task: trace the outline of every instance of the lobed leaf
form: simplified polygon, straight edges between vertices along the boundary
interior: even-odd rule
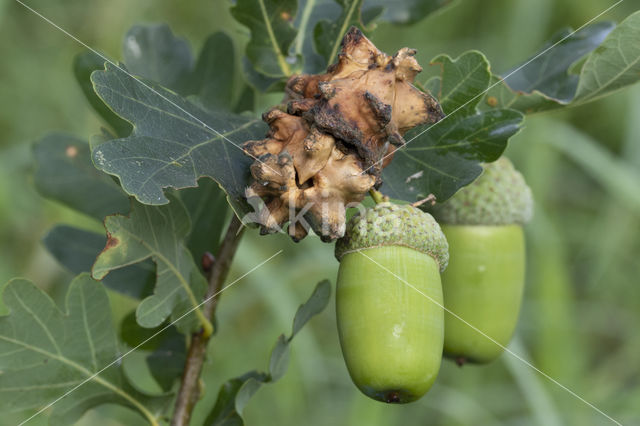
[[[200,260],[205,252],[216,253],[219,246],[220,241],[229,209],[225,199],[225,194],[218,184],[211,180],[203,177],[198,183],[198,188],[186,188],[180,192],[180,197],[186,208],[189,214],[192,225],[191,230],[187,238],[187,245],[194,259]]]
[[[499,158],[506,147],[508,140],[520,130],[523,118],[522,114],[516,111],[507,109],[490,111],[457,119],[447,119],[434,126],[403,148],[396,151],[394,159],[383,171],[383,192],[392,198],[412,202],[423,199],[433,194],[438,202],[444,201],[450,197],[459,189],[475,180],[483,172],[480,163],[494,161]],[[408,140],[426,130],[425,126],[421,126],[407,133]]]
[[[56,401],[51,407],[50,425],[72,425],[89,409],[105,403],[116,403],[136,409],[152,424],[156,424],[156,414],[162,406],[168,403],[168,397],[152,397],[144,395],[134,389],[126,380],[118,364],[111,365],[119,356],[116,337],[113,327],[108,297],[103,287],[91,279],[87,273],[75,278],[69,288],[66,299],[66,313],[61,312],[47,295],[29,281],[18,279],[10,281],[2,292],[3,302],[10,312],[7,316],[0,317],[0,408],[2,412],[13,410],[37,409]],[[77,386],[82,387],[55,401]]]
[[[65,225],[57,225],[49,231],[43,240],[44,245],[54,258],[63,266],[75,275],[84,272],[90,272],[96,259],[105,246],[107,239],[105,235],[92,232]],[[155,274],[155,266],[151,259],[110,272],[102,281],[108,288],[137,299],[141,299],[148,296],[152,293]]]
[[[246,48],[246,53],[253,66],[257,71],[270,77],[289,77],[293,72],[293,66],[299,66],[300,59],[290,55],[290,49],[297,35],[297,31],[292,24],[297,14],[297,0],[238,0],[235,6],[231,8],[231,13],[237,21],[249,28],[251,36]]]
[[[158,346],[153,352],[146,357],[146,362],[153,377],[160,387],[166,392],[171,391],[179,378],[182,376],[187,356],[187,351],[185,337],[177,333],[163,337]]]
[[[133,201],[130,217],[119,215],[106,217],[105,223],[108,239],[104,249],[97,259],[92,270],[94,278],[101,279],[114,270],[150,259],[156,264],[157,277],[153,294],[144,299],[138,306],[136,313],[137,322],[142,326],[149,328],[160,326],[170,315],[174,321],[194,308],[194,311],[178,322],[177,326],[184,331],[193,330],[198,326],[197,317],[201,325],[207,328],[211,327],[198,306],[203,299],[206,289],[206,280],[199,271],[184,241],[190,230],[190,221],[187,211],[179,199],[171,196],[171,204],[164,206],[148,206]]]
[[[613,30],[604,41],[587,59],[582,69],[575,99],[576,103],[584,103],[604,96],[625,86],[636,83],[640,78],[640,10],[628,17]]]
[[[279,336],[272,350],[269,363],[269,374],[255,371],[251,371],[239,377],[229,380],[223,384],[219,391],[215,406],[206,419],[205,425],[212,426],[243,426],[244,422],[241,416],[244,409],[249,400],[260,388],[264,384],[276,382],[286,373],[290,355],[290,342],[300,329],[314,316],[320,313],[327,305],[330,299],[331,287],[329,280],[324,280],[317,284],[310,298],[298,308],[294,319],[292,335],[287,338],[284,334]]]
[[[285,81],[279,77],[272,77],[264,75],[256,70],[248,58],[244,56],[241,61],[241,63],[245,78],[248,84],[253,88],[263,93],[278,92],[284,91]]]
[[[175,36],[167,24],[135,25],[125,35],[122,48],[124,62],[131,73],[153,81],[163,86],[181,93],[185,91],[189,82],[193,66],[193,56],[188,42],[184,39]]]
[[[136,352],[146,351],[146,363],[152,376],[163,391],[167,392],[171,391],[176,381],[182,374],[186,359],[187,344],[187,338],[173,326],[168,327],[164,324],[155,328],[143,328],[137,323],[135,310],[124,317],[120,324],[119,331],[119,336],[122,342],[130,348],[135,348]]]
[[[552,99],[537,91],[528,94],[520,92],[514,92],[506,85],[500,76],[492,75],[491,88],[488,92],[485,98],[485,102],[479,105],[479,110],[487,111],[495,109],[506,108],[517,110],[527,114],[531,114],[545,111],[561,107],[562,105]]]
[[[447,115],[455,112],[457,116],[475,114],[475,109],[489,85],[491,78],[491,73],[489,69],[489,62],[483,54],[477,51],[470,51],[463,54],[455,60],[447,55],[441,55],[433,59],[430,64],[439,64],[442,69],[438,87],[438,99],[443,110]]]
[[[76,79],[86,99],[100,117],[115,131],[118,136],[123,137],[127,135],[131,132],[132,128],[131,124],[121,118],[112,111],[97,95],[94,90],[90,77],[94,71],[103,69],[105,59],[92,51],[84,51],[75,56],[73,64],[73,71]]]
[[[128,31],[123,43],[123,54],[128,72],[144,79],[150,80],[183,96],[189,96],[192,101],[206,109],[232,110],[233,101],[233,90],[235,77],[234,68],[234,52],[232,40],[222,32],[214,33],[206,40],[195,65],[190,47],[186,40],[175,36],[166,24],[136,25]],[[117,136],[124,137],[131,133],[132,127],[130,123],[119,116],[99,97],[89,77],[93,71],[104,70],[105,60],[92,52],[85,52],[77,57],[75,67],[79,82],[88,99],[98,112],[116,130]]]
[[[189,79],[188,94],[195,94],[206,109],[229,109],[233,102],[234,69],[235,59],[233,42],[230,37],[220,31],[208,37],[205,41],[192,74]]]
[[[442,71],[440,76],[427,82],[425,86],[438,95],[444,111],[449,114],[437,124],[418,126],[405,134],[406,146],[396,150],[393,161],[383,170],[381,191],[392,198],[412,202],[426,198],[433,193],[438,202],[443,202],[461,188],[476,179],[482,171],[480,163],[495,161],[503,152],[510,137],[517,133],[521,126],[523,118],[521,113],[513,110],[501,109],[478,113],[477,106],[481,101],[490,82],[491,76],[488,60],[479,52],[469,51],[454,60],[443,54],[431,62],[441,65]]]
[[[536,113],[571,105],[583,104],[607,95],[625,86],[633,84],[640,80],[640,49],[636,41],[640,35],[640,12],[635,12],[617,26],[609,22],[601,22],[590,25],[572,35],[570,28],[560,32],[537,54],[528,61],[507,72],[503,80],[496,76],[487,97],[487,104],[482,107],[486,110],[493,108],[511,108],[527,113]]]
[[[105,71],[96,72],[92,76],[96,93],[121,116],[134,124],[134,130],[129,137],[105,142],[94,148],[93,157],[96,167],[119,178],[124,190],[144,204],[164,204],[169,201],[163,192],[163,188],[172,187],[178,189],[196,186],[198,177],[208,176],[217,181],[228,195],[228,200],[236,211],[245,211],[247,207],[243,193],[249,181],[249,166],[253,160],[244,154],[239,145],[246,140],[262,138],[266,131],[264,125],[260,120],[224,112],[209,112],[166,89],[133,79],[110,64],[106,64]]]
[[[212,33],[206,40],[195,63],[188,43],[185,39],[175,36],[166,24],[153,24],[149,25],[136,25],[128,31],[123,44],[123,53],[125,66],[132,74],[155,82],[184,96],[193,96],[205,109],[223,109],[230,110],[233,102],[234,70],[234,50],[233,43],[229,36],[221,32]],[[103,70],[103,64],[98,68]]]
[[[600,22],[588,26],[568,37],[572,32],[571,28],[559,31],[539,52],[523,63],[527,66],[520,65],[505,73],[504,80],[509,87],[516,92],[529,93],[536,91],[557,102],[564,104],[568,103],[573,99],[578,83],[578,76],[568,73],[570,66],[595,49],[605,38],[616,25],[609,22]]]

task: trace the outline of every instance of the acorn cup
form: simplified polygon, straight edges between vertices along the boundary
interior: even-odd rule
[[[445,314],[444,354],[461,365],[467,362],[486,363],[496,359],[510,341],[516,326],[521,303],[525,276],[525,247],[522,225],[531,219],[533,204],[532,195],[522,176],[504,156],[495,162],[484,165],[484,172],[476,181],[461,190],[445,203],[436,206],[432,213],[441,225],[449,244],[450,263],[442,278]]]
[[[337,323],[342,351],[350,376],[357,387],[366,395],[376,400],[389,403],[405,403],[417,400],[428,391],[437,377],[442,357],[444,325],[440,271],[446,267],[448,260],[447,242],[440,228],[431,215],[409,205],[395,205],[385,201],[366,211],[364,215],[357,214],[348,223],[345,236],[336,243],[336,256],[340,263],[337,282],[336,299]]]

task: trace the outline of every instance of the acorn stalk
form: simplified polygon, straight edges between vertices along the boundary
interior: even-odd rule
[[[442,275],[445,316],[444,354],[462,364],[466,362],[487,363],[497,358],[508,344],[516,327],[523,294],[525,274],[525,244],[522,225],[531,219],[533,202],[531,192],[520,173],[516,171],[508,159],[503,158],[485,165],[483,174],[472,184],[462,189],[447,202],[434,208],[433,212],[448,240],[451,259],[448,268]]]
[[[358,388],[366,395],[376,400],[389,403],[405,403],[417,400],[429,390],[437,377],[442,357],[444,325],[440,272],[448,262],[447,242],[438,225],[430,215],[410,206],[398,206],[384,201],[362,215],[355,215],[347,226],[346,236],[336,243],[336,256],[340,262],[336,294],[337,323],[342,351],[350,376]]]

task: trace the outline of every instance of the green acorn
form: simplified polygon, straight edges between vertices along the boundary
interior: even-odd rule
[[[337,282],[336,299],[337,323],[343,355],[352,380],[363,393],[376,400],[391,403],[407,403],[418,399],[431,387],[439,371],[443,345],[444,321],[440,272],[448,263],[448,246],[442,231],[431,215],[409,205],[395,205],[384,201],[362,215],[356,214],[348,224],[345,236],[336,243],[336,256],[340,263]]]
[[[451,313],[445,312],[444,354],[461,364],[465,362],[486,363],[498,357],[510,340],[517,324],[525,278],[525,247],[522,225],[531,219],[533,206],[532,194],[521,175],[507,158],[502,158],[493,163],[486,164],[482,175],[473,183],[462,189],[449,200],[433,209],[433,214],[440,223],[448,241],[451,259],[449,266],[442,276],[444,305]]]

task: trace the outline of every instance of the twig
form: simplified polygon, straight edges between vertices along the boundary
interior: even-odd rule
[[[200,396],[199,380],[206,353],[207,345],[211,337],[210,335],[205,335],[201,329],[199,332],[192,334],[191,341],[184,368],[180,387],[171,424],[173,426],[185,426],[189,425],[192,411]],[[220,296],[216,295],[222,287],[227,276],[243,232],[243,226],[239,219],[234,215],[228,227],[224,239],[214,260],[210,254],[203,256],[202,263],[208,278],[208,289],[206,297],[207,301],[203,307],[203,312],[206,317],[213,322],[213,318]]]

